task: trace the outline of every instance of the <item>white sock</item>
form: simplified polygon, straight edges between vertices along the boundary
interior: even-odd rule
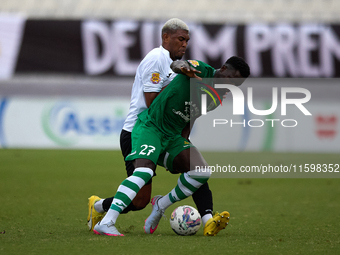
[[[119,215],[132,201],[135,197],[138,192],[152,177],[154,173],[152,169],[145,167],[139,167],[134,170],[133,175],[130,176],[123,181],[118,188],[117,192],[114,196],[114,198],[110,207],[110,208],[105,216],[102,221],[103,225],[111,222],[115,223]]]
[[[204,227],[208,220],[212,218],[212,214],[208,213],[209,214],[205,214],[201,219],[202,219],[203,228]]]
[[[111,222],[115,223],[120,213],[118,211],[111,209],[110,208],[106,214],[103,219],[102,219],[100,224],[107,224]]]
[[[158,205],[160,208],[160,209],[164,210],[168,208],[169,206],[173,204],[170,199],[169,196],[169,194],[166,195],[162,197],[162,198],[158,200]]]
[[[102,206],[104,199],[102,199],[100,200],[96,202],[95,201],[94,208],[98,213],[102,213],[106,212],[104,211]]]

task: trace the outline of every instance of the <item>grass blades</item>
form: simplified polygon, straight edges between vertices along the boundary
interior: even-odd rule
[[[309,254],[340,254],[340,179],[268,179],[245,179],[211,178],[209,183],[214,199],[214,211],[230,211],[231,217],[229,226],[215,237],[204,237],[202,227],[195,236],[182,237],[177,235],[172,231],[168,220],[162,220],[156,232],[152,235],[146,235],[143,230],[144,221],[151,211],[151,205],[141,211],[128,213],[119,217],[117,227],[126,237],[114,237],[98,236],[89,231],[86,224],[87,210],[87,198],[94,194],[104,198],[114,195],[118,186],[125,177],[124,163],[120,151],[37,150],[12,150],[2,149],[0,153],[0,254],[138,254]],[[325,161],[340,163],[338,154],[226,153],[225,157],[230,158],[230,165],[250,165],[261,162],[275,164],[281,163],[295,164]],[[173,175],[161,168],[157,168],[157,175],[153,180],[153,195],[168,193],[176,184],[178,175]],[[166,212],[167,218],[177,206],[186,204],[195,206],[191,197],[170,207]]]

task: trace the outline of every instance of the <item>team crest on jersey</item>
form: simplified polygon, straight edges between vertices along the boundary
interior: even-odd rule
[[[152,73],[152,76],[150,80],[153,84],[157,84],[161,81],[160,74],[158,73]]]
[[[194,60],[188,60],[189,63],[191,63],[191,65],[195,67],[199,66],[199,65],[198,61]]]
[[[184,145],[186,145],[191,144],[189,142],[185,141],[184,140]]]

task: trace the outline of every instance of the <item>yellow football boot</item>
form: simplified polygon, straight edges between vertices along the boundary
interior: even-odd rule
[[[87,223],[89,228],[89,231],[92,231],[95,225],[104,217],[105,213],[100,213],[95,210],[94,205],[94,203],[102,199],[97,196],[93,195],[87,200],[89,200],[88,205],[89,210],[87,219]]]
[[[219,231],[223,230],[229,224],[230,216],[229,212],[225,211],[221,213],[217,213],[210,219],[209,219],[205,225],[204,230],[204,236],[215,236],[217,235]]]

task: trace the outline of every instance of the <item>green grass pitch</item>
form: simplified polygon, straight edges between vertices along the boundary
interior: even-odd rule
[[[0,154],[0,255],[18,254],[186,254],[340,254],[340,178],[326,179],[317,178],[309,179],[293,178],[289,179],[251,178],[246,179],[224,178],[211,178],[209,182],[214,198],[214,210],[219,211],[227,210],[232,214],[229,226],[215,237],[204,237],[202,226],[196,236],[180,237],[171,230],[168,219],[175,206],[187,204],[194,206],[191,198],[181,201],[167,210],[167,220],[162,219],[156,232],[152,235],[146,235],[143,230],[144,221],[151,211],[151,205],[141,211],[119,216],[117,224],[118,228],[126,237],[116,237],[98,236],[89,231],[86,224],[87,210],[87,198],[93,194],[103,197],[112,196],[125,176],[124,164],[119,151],[36,150],[23,150],[1,149]],[[228,153],[224,153],[233,165],[249,165],[262,162],[274,164],[278,162],[290,164],[310,163],[315,162],[340,163],[340,155],[332,154]],[[166,194],[175,186],[178,176],[172,174],[159,167],[153,182],[153,195]]]

